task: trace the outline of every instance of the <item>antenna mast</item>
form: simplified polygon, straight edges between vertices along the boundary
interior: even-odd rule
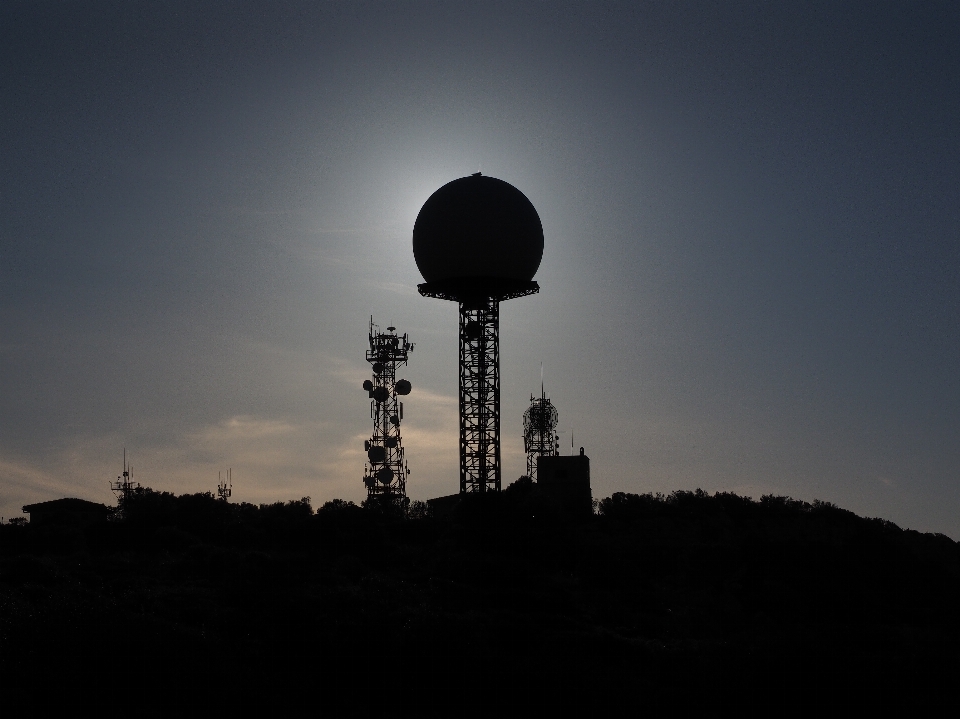
[[[219,499],[226,502],[232,496],[232,468],[228,468],[226,471],[226,478],[220,479],[220,474],[218,471],[218,487],[217,491]]]
[[[118,504],[118,511],[115,516],[122,518],[129,499],[132,495],[141,491],[140,483],[135,483],[132,478],[132,468],[128,465],[126,457],[126,451],[124,447],[123,454],[123,469],[122,474],[118,476],[117,481],[110,483],[110,488],[114,493],[117,498]]]
[[[409,502],[406,493],[406,478],[410,473],[400,435],[400,425],[403,418],[403,404],[398,398],[409,394],[412,388],[408,380],[396,378],[397,367],[407,364],[409,354],[414,348],[407,335],[397,336],[395,327],[388,327],[386,332],[381,332],[371,315],[368,334],[369,348],[366,352],[366,359],[372,366],[372,378],[364,381],[363,386],[370,398],[370,416],[373,421],[373,432],[370,439],[363,442],[368,461],[365,467],[363,481],[367,489],[368,502],[383,502],[405,508]]]
[[[523,414],[524,445],[527,456],[527,475],[536,482],[537,478],[537,461],[539,456],[552,456],[559,455],[559,437],[554,433],[558,423],[558,412],[549,399],[545,395],[542,379],[542,365],[541,368],[541,398],[535,398],[531,393],[531,404]]]

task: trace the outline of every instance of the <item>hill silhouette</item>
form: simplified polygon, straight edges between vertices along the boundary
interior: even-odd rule
[[[795,687],[804,684],[951,684],[959,667],[955,649],[960,639],[960,547],[947,536],[904,530],[887,521],[862,518],[830,504],[767,496],[758,501],[728,493],[676,492],[667,496],[617,493],[599,502],[596,516],[572,522],[536,492],[536,485],[520,479],[499,495],[468,497],[449,518],[437,519],[419,502],[408,517],[335,499],[313,512],[309,498],[269,505],[228,504],[207,493],[178,496],[146,489],[123,505],[122,517],[88,527],[0,525],[0,682],[20,686],[40,684],[54,674],[62,685],[102,684],[110,667],[123,666],[152,682],[366,681],[414,687],[437,681],[471,684],[480,666],[493,680],[529,683],[575,681],[597,684],[735,686],[757,681]]]

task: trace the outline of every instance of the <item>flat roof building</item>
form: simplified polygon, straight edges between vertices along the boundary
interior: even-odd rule
[[[550,456],[542,455],[537,458],[537,486],[542,493],[555,501],[569,517],[590,516],[593,512],[589,458],[584,454],[584,450],[581,446],[579,455],[565,456],[554,455]]]

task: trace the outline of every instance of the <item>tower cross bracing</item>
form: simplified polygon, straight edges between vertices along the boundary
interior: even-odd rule
[[[459,392],[461,465],[460,470],[460,493],[501,491],[501,459],[499,438],[500,418],[499,335],[499,301],[491,296],[476,301],[460,303],[460,373]]]
[[[400,433],[400,427],[403,416],[403,403],[398,398],[410,392],[410,382],[396,377],[398,367],[407,363],[410,353],[414,347],[406,335],[398,336],[392,326],[383,333],[371,318],[368,336],[369,347],[365,355],[366,361],[371,364],[372,378],[364,383],[370,398],[370,415],[373,422],[373,432],[370,439],[364,442],[368,461],[366,465],[363,479],[369,499],[394,502],[401,505],[406,504],[406,478],[410,471],[407,463]]]
[[[531,404],[525,412],[523,417],[524,439],[524,448],[527,455],[527,476],[536,481],[537,477],[538,457],[543,456],[553,456],[559,453],[558,438],[555,432],[558,422],[558,413],[556,408],[546,396],[542,385],[540,398],[536,398],[531,395]]]

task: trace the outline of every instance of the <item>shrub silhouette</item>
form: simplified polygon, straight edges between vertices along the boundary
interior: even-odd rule
[[[431,518],[433,515],[431,508],[426,502],[418,500],[410,501],[406,514],[406,518],[413,520],[421,520]]]

